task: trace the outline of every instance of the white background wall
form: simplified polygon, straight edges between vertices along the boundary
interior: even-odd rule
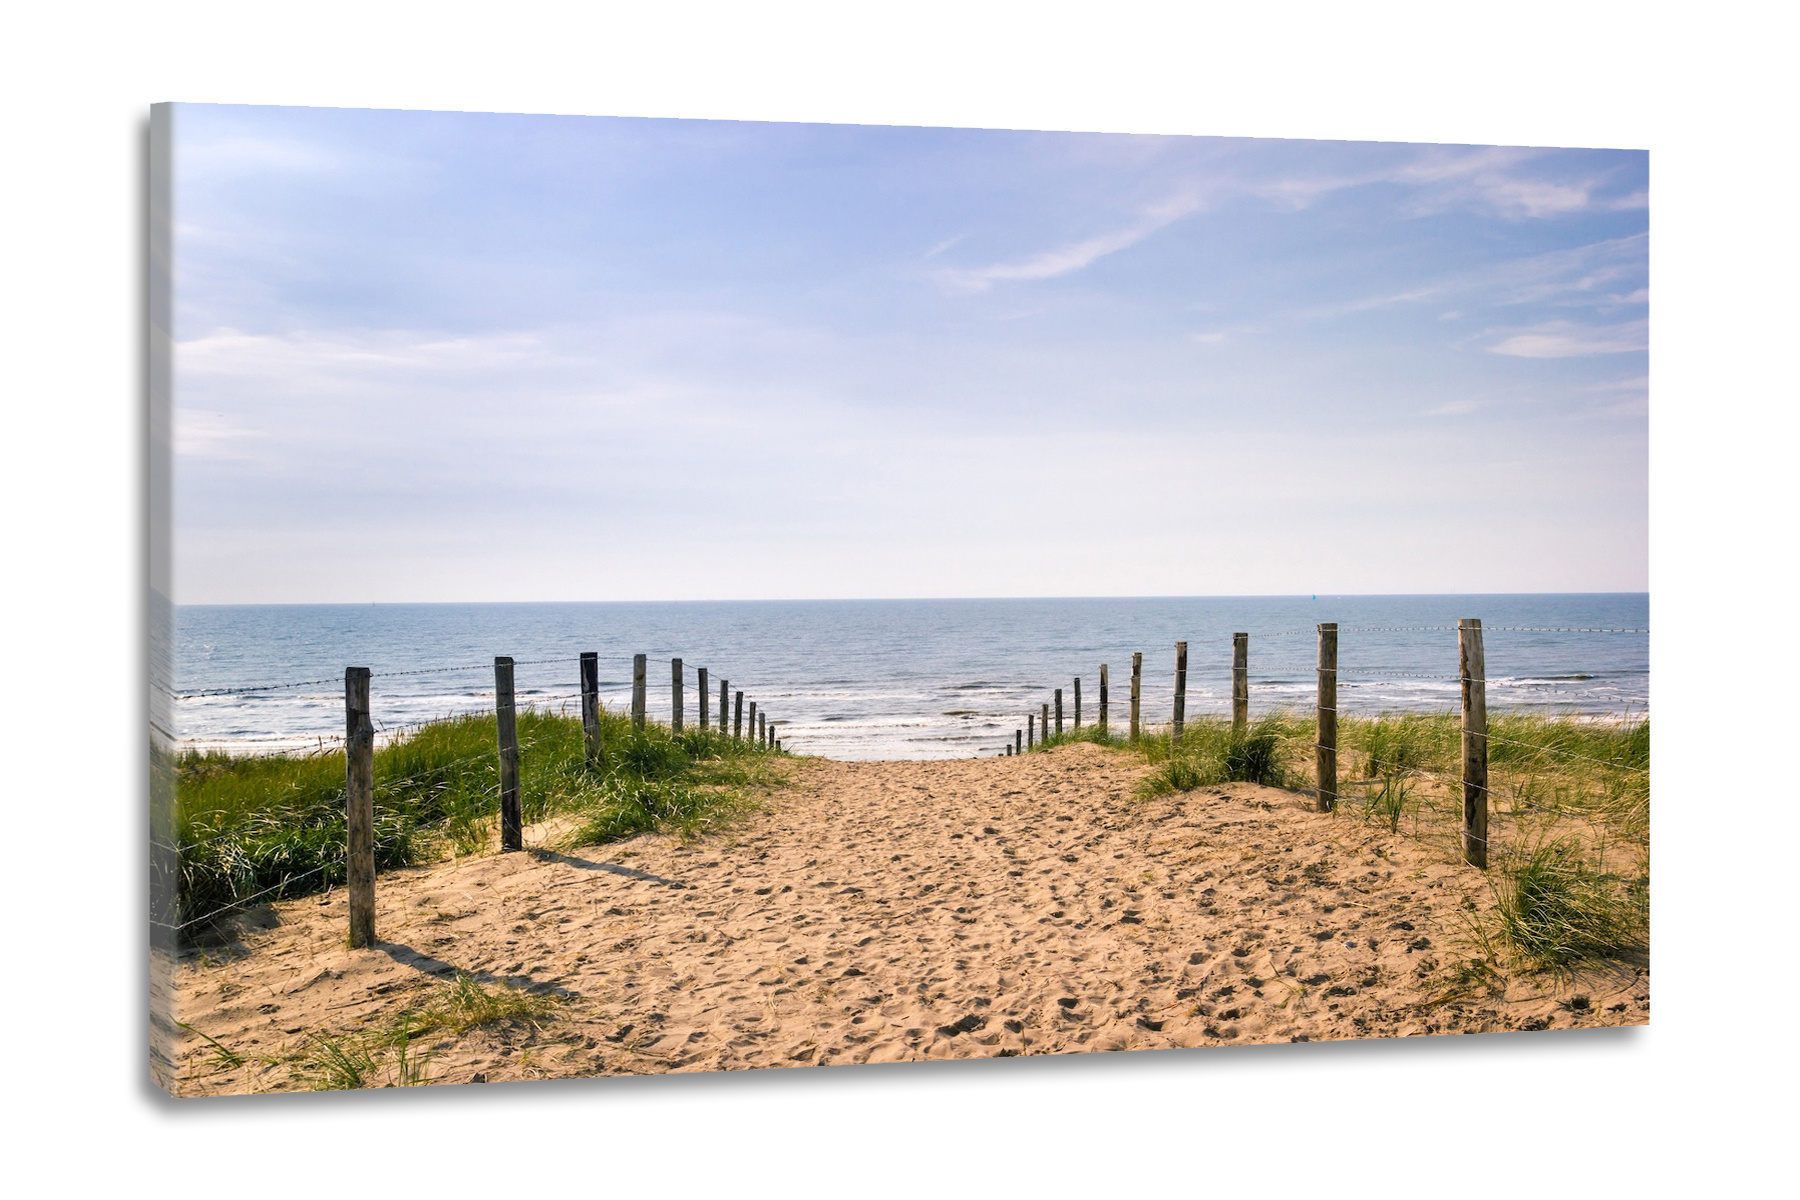
[[[1791,614],[1794,281],[1791,10],[1747,4],[1658,10],[1626,4],[1188,6],[1169,4],[379,4],[309,3],[38,6],[9,10],[0,55],[8,113],[4,210],[6,607],[13,634],[6,691],[11,849],[3,879],[12,920],[5,974],[8,1174],[36,1180],[22,1194],[108,1184],[164,1193],[334,1194],[379,1184],[449,1193],[475,1184],[588,1193],[1143,1192],[1473,1195],[1747,1185],[1767,1171],[1791,1110],[1794,959],[1786,827],[1795,789],[1784,779]],[[138,444],[142,121],[162,99],[1651,148],[1653,185],[1652,508],[1656,734],[1655,1026],[1642,1030],[756,1074],[173,1105],[150,1092],[143,1067],[141,732],[121,686],[136,678],[142,482]]]

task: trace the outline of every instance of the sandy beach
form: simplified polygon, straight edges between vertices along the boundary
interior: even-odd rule
[[[481,855],[381,875],[377,890],[377,949],[347,950],[343,893],[280,903],[246,915],[233,942],[188,953],[178,970],[179,1018],[243,1060],[233,1066],[196,1034],[181,1043],[182,1094],[207,1095],[304,1087],[293,1063],[309,1044],[392,1025],[404,1010],[425,1008],[457,975],[555,997],[542,1014],[429,1037],[412,1046],[432,1084],[505,1080],[1645,1024],[1649,1011],[1648,966],[1612,965],[1562,977],[1481,970],[1469,923],[1493,903],[1487,877],[1443,848],[1367,824],[1349,813],[1317,814],[1303,794],[1236,783],[1146,800],[1132,798],[1143,761],[1084,743],[1019,757],[927,762],[794,761],[791,783],[726,829],[692,841],[650,834],[605,846],[554,850],[558,828],[530,829],[527,853]]]

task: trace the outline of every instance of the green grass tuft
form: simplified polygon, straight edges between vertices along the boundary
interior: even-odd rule
[[[510,1021],[532,1023],[547,1017],[555,1011],[558,1002],[554,996],[524,991],[504,985],[485,987],[470,975],[461,972],[423,1013],[432,1027],[440,1025],[460,1034],[475,1028]]]
[[[1515,851],[1502,852],[1493,884],[1497,902],[1493,918],[1497,939],[1531,967],[1559,972],[1585,961],[1618,959],[1643,951],[1648,944],[1647,877],[1628,881],[1590,867],[1579,844],[1570,838],[1543,839]]]
[[[290,1061],[294,1081],[312,1090],[350,1090],[378,1086],[415,1086],[428,1083],[431,1053],[417,1051],[414,1044],[428,1034],[447,1032],[458,1036],[477,1028],[513,1023],[535,1026],[555,1014],[561,1001],[557,996],[528,992],[501,983],[488,987],[463,972],[441,987],[420,1007],[404,1009],[382,1025],[344,1034],[319,1033],[309,1034],[300,1053]]]
[[[1284,713],[1275,713],[1236,731],[1226,719],[1206,717],[1186,722],[1178,744],[1167,729],[1143,734],[1134,748],[1157,768],[1139,784],[1139,796],[1160,795],[1228,782],[1250,782],[1272,786],[1286,786],[1288,771],[1288,749],[1292,742],[1295,719]]]
[[[312,1090],[354,1090],[369,1086],[379,1072],[376,1050],[356,1039],[325,1034],[310,1034],[307,1047],[295,1075]]]

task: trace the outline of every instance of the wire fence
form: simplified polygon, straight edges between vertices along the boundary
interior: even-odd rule
[[[243,695],[329,685],[342,685],[343,677],[339,675],[306,680],[179,691],[152,683],[176,700]],[[494,663],[488,662],[441,667],[377,672],[370,672],[371,679],[406,678],[493,670]],[[572,660],[569,656],[515,661],[514,666],[529,666],[565,664]],[[672,666],[674,659],[646,658],[647,663]]]
[[[1420,776],[1462,787],[1464,853],[1477,865],[1486,866],[1488,797],[1501,794],[1489,778],[1489,746],[1495,745],[1561,761],[1590,765],[1648,780],[1649,766],[1602,757],[1552,743],[1528,741],[1496,733],[1489,727],[1486,690],[1493,678],[1485,666],[1484,634],[1611,634],[1648,636],[1648,628],[1612,626],[1483,626],[1477,621],[1455,625],[1327,626],[1233,634],[1231,729],[1234,737],[1250,733],[1248,646],[1258,639],[1312,636],[1321,639],[1314,731],[1310,738],[1259,727],[1259,731],[1287,743],[1307,746],[1319,756],[1319,777],[1312,786],[1319,809],[1329,810],[1345,797],[1336,784],[1339,754],[1355,756],[1373,771]],[[1389,760],[1369,751],[1338,745],[1337,719],[1357,715],[1338,699],[1339,686],[1383,682],[1390,679],[1423,680],[1457,685],[1463,712],[1463,769],[1459,774],[1443,771],[1414,760]],[[1453,673],[1357,666],[1347,670],[1340,667],[1340,637],[1345,634],[1458,634],[1459,671]],[[1052,703],[1040,702],[999,752],[1003,756],[1052,745],[1066,735],[1062,688],[1054,689],[1054,730],[1051,725]],[[1176,642],[1175,692],[1169,721],[1156,727],[1174,739],[1186,725],[1185,692],[1188,673],[1188,643]],[[1149,726],[1142,713],[1142,655],[1135,655],[1129,687],[1129,727],[1134,737]],[[1117,719],[1109,709],[1113,703],[1103,683],[1098,723],[1110,728]],[[1081,727],[1080,678],[1074,679],[1074,729]],[[1533,803],[1533,810],[1568,816],[1582,815],[1570,809]],[[1583,673],[1548,677],[1553,679],[1591,679]],[[1372,717],[1386,715],[1380,709],[1365,712]]]
[[[363,826],[372,828],[374,799],[457,785],[464,799],[491,808],[498,799],[504,849],[517,849],[519,762],[549,738],[518,739],[514,713],[554,707],[565,717],[571,704],[579,705],[588,768],[596,767],[593,733],[604,710],[595,655],[583,654],[570,657],[520,660],[501,658],[489,663],[375,673],[350,667],[339,677],[172,693],[178,699],[201,700],[215,696],[246,695],[343,683],[348,730],[364,721],[367,735],[314,735],[312,746],[241,757],[255,758],[330,755],[347,765],[341,794],[349,812],[339,811],[337,821],[357,822],[358,766],[366,779]],[[484,706],[418,720],[385,722],[368,709],[369,680],[439,675],[475,670],[494,671],[494,686],[465,693],[465,700],[487,701]],[[375,770],[374,748],[378,739],[390,747],[407,742],[433,726],[491,714],[496,718],[494,748],[442,762],[427,761],[402,773],[383,775]],[[255,890],[175,923],[153,918],[154,927],[180,932],[215,920],[265,899],[303,893],[335,877],[349,882],[354,916],[358,903],[352,834],[342,852],[302,870],[284,871],[271,882],[264,867]],[[741,689],[728,693],[729,681],[697,668],[692,679],[702,686],[697,728],[782,749],[776,721]],[[633,726],[641,730],[648,721],[649,667],[670,667],[670,734],[685,732],[685,701],[692,693],[685,660],[640,654],[633,657],[629,712]],[[152,836],[152,848],[175,856],[183,871],[196,853],[234,839],[256,841],[262,829],[239,822],[171,843]],[[582,686],[573,690],[513,689],[513,671],[517,666],[576,665]],[[721,709],[714,715],[709,705],[715,680],[720,688]],[[258,868],[232,863],[227,878]],[[472,770],[482,777],[471,792],[467,776]]]

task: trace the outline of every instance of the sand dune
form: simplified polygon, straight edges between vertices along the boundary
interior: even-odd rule
[[[1631,1024],[1648,1021],[1648,970],[1619,965],[1563,979],[1488,976],[1468,970],[1467,914],[1492,904],[1486,877],[1440,848],[1375,829],[1348,815],[1319,815],[1297,794],[1237,783],[1143,802],[1130,793],[1145,767],[1125,756],[1080,743],[1024,757],[901,763],[796,762],[793,785],[728,831],[689,843],[652,835],[596,849],[486,856],[382,875],[378,887],[378,949],[348,951],[342,893],[264,909],[232,949],[191,956],[180,966],[181,1018],[248,1060],[220,1070],[208,1044],[189,1036],[181,1055],[187,1095],[296,1087],[288,1056],[313,1032],[354,1033],[422,1004],[456,972],[562,996],[552,1016],[432,1039],[431,1081],[461,1082]]]

